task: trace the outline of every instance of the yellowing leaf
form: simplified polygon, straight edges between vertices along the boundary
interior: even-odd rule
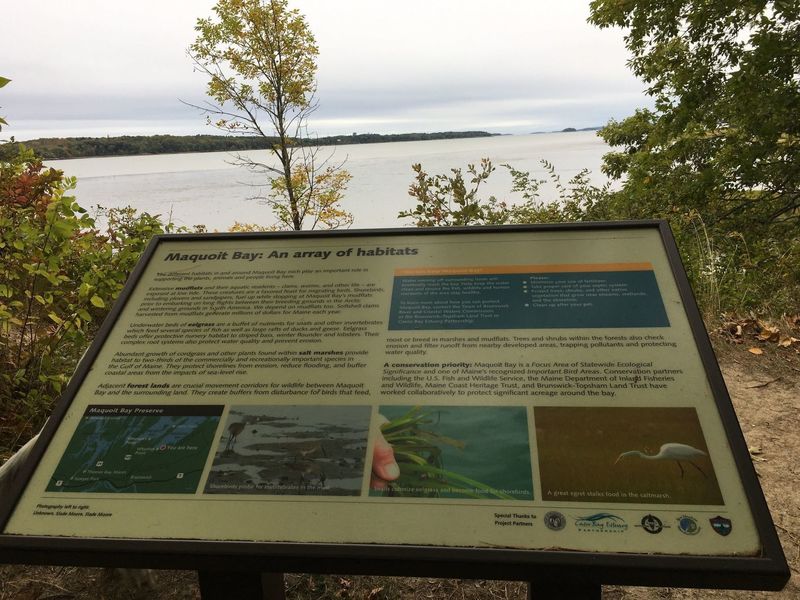
[[[99,308],[103,308],[105,307],[105,303],[102,298],[97,295],[93,295],[90,300],[91,304]]]
[[[762,330],[758,335],[758,339],[764,341],[778,341],[780,334],[779,329],[771,327],[767,327]]]

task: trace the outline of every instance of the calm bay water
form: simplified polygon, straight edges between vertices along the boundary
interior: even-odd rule
[[[342,205],[355,216],[354,228],[378,228],[408,225],[397,218],[398,212],[413,207],[414,202],[407,192],[413,180],[412,164],[420,161],[429,174],[448,173],[451,168],[465,168],[468,163],[478,163],[482,157],[489,157],[498,168],[502,162],[544,177],[544,171],[539,161],[544,158],[554,165],[564,183],[583,168],[591,169],[594,183],[602,183],[601,160],[608,147],[593,131],[534,135],[338,146],[332,162],[346,161],[345,168],[353,175]],[[152,214],[171,215],[177,225],[205,224],[211,230],[225,231],[236,221],[268,225],[275,222],[267,206],[251,197],[267,193],[264,178],[230,164],[233,155],[222,152],[125,157],[95,158],[51,161],[47,164],[78,178],[76,196],[82,207],[123,207],[129,205]],[[481,196],[495,195],[504,200],[515,200],[509,193],[511,180],[505,169],[497,168]],[[267,151],[252,151],[247,153],[253,160],[274,162]],[[326,155],[335,148],[322,148],[321,154]],[[550,198],[546,187],[542,199]]]

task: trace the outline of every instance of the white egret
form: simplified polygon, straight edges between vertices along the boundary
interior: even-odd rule
[[[664,443],[657,454],[651,455],[635,450],[624,452],[619,455],[615,462],[616,465],[622,458],[629,457],[637,457],[649,460],[674,460],[679,467],[682,479],[684,475],[684,470],[682,465],[682,461],[687,462],[693,466],[707,479],[707,474],[691,459],[704,456],[708,456],[706,452],[685,444],[679,443]]]

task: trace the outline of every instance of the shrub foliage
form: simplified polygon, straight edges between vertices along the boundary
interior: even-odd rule
[[[107,211],[108,232],[98,231],[94,218],[68,193],[75,187],[75,180],[54,169],[46,168],[32,152],[23,148],[14,155],[0,160],[0,454],[7,454],[40,428],[99,324],[106,315],[151,236],[166,230],[159,218],[128,209]]]

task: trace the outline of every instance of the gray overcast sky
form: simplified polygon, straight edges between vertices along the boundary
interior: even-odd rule
[[[399,3],[376,0],[294,0],[289,3],[305,14],[319,45],[318,97],[320,105],[311,126],[320,135],[355,132],[400,132],[478,129],[509,133],[602,125],[610,118],[621,118],[647,103],[642,84],[629,73],[621,30],[599,30],[586,23],[589,1],[569,0],[405,0]],[[210,15],[214,0],[41,0],[4,5],[0,30],[0,73],[14,81],[0,92],[0,112],[11,124],[2,134],[24,139],[39,136],[215,133],[194,110],[180,103],[178,98],[199,103],[204,100],[205,78],[194,71],[185,50],[194,38],[195,19]]]

